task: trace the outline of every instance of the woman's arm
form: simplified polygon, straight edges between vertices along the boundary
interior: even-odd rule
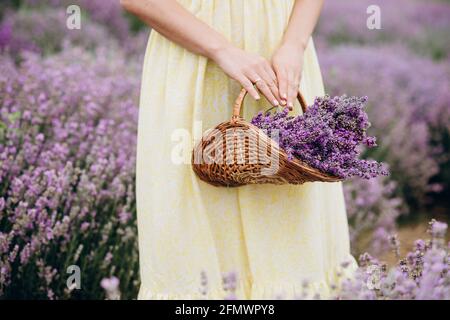
[[[280,102],[283,104],[287,103],[288,107],[293,107],[293,102],[296,97],[300,81],[303,63],[303,54],[320,15],[323,4],[323,0],[296,0],[292,11],[288,26],[283,37],[280,47],[275,53],[272,59],[272,64],[277,76],[280,95],[283,100]]]
[[[197,18],[175,0],[121,0],[122,6],[131,13],[137,16],[147,24],[172,41],[195,53],[202,55],[216,62],[228,76],[240,82],[255,99],[259,99],[259,94],[252,84],[255,83],[260,90],[273,105],[278,105],[280,100],[276,83],[276,76],[269,62],[261,56],[246,52],[232,45],[225,37],[208,25]]]

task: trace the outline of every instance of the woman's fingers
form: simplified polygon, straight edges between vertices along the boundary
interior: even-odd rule
[[[276,106],[280,105],[286,105],[288,93],[288,76],[286,70],[290,69],[283,64],[270,62],[263,57],[253,53],[249,53],[236,47],[230,47],[225,50],[220,51],[214,60],[227,75],[236,80],[245,88],[254,99],[258,100],[260,98],[258,91],[264,95],[272,105]],[[278,71],[274,69],[278,67]]]
[[[253,85],[252,81],[246,77],[245,76],[241,76],[238,80],[242,86],[242,87],[246,89],[249,94],[256,100],[260,100],[260,96],[258,92]]]
[[[288,107],[292,109],[294,101],[295,97],[296,98],[298,91],[298,81],[296,76],[294,72],[290,71],[288,74],[288,84],[287,103]]]
[[[264,74],[258,73],[255,71],[251,71],[253,72],[249,72],[248,78],[254,83],[259,90],[268,100],[273,106],[278,106],[279,104],[278,100],[276,98],[272,92],[265,79],[263,79],[268,77]]]
[[[278,100],[279,104],[282,104],[282,98],[281,98],[277,82],[277,78],[275,73],[270,64],[266,63],[262,71],[264,73],[265,77],[264,79],[271,90],[272,93],[275,97]]]
[[[271,89],[263,79],[259,80],[260,81],[255,82],[256,87],[261,91],[268,100],[273,106],[278,106],[279,104],[278,100],[274,95],[271,90]]]
[[[282,99],[281,104],[286,106],[287,102],[288,84],[287,72],[284,70],[277,68],[275,70],[277,76],[279,92],[280,94],[280,98]]]

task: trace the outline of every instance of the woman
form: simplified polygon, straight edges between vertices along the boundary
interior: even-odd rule
[[[338,279],[340,264],[350,261],[353,267],[355,263],[349,252],[348,229],[341,183],[310,183],[300,186],[251,185],[238,188],[215,188],[199,180],[190,167],[191,137],[230,118],[234,100],[243,86],[254,99],[246,99],[243,115],[246,119],[268,107],[268,101],[274,106],[287,106],[299,109],[295,99],[299,87],[309,103],[325,93],[311,35],[320,13],[323,0],[121,0],[125,9],[136,15],[153,28],[147,48],[143,70],[138,134],[137,175],[137,203],[141,273],[140,299],[158,299],[223,298],[225,293],[221,280],[225,272],[234,272],[237,276],[235,295],[241,299],[261,299],[279,296],[294,298],[302,293],[304,281],[309,281],[312,291],[326,298],[330,293],[330,286]],[[180,164],[177,145],[186,140],[185,132],[191,135],[182,155],[184,160]],[[201,285],[201,274],[208,282]]]

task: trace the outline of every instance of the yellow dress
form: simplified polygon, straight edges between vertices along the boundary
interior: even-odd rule
[[[236,297],[242,299],[295,298],[302,294],[305,281],[310,282],[309,289],[325,298],[330,295],[330,287],[340,276],[343,262],[351,262],[345,270],[353,269],[356,264],[349,251],[348,228],[341,183],[309,183],[299,186],[254,185],[235,188],[217,188],[200,181],[191,169],[190,158],[193,145],[201,136],[201,132],[231,117],[232,105],[241,88],[237,82],[228,78],[216,64],[206,58],[189,52],[152,30],[144,61],[139,114],[136,187],[139,239],[141,284],[138,299],[192,299],[197,298],[220,299],[226,296],[222,284],[223,273],[233,272],[237,274]],[[279,43],[286,27],[295,0],[181,0],[180,3],[196,16],[224,35],[235,45],[248,51],[257,53],[269,59]],[[304,56],[304,68],[300,88],[310,104],[316,96],[324,95],[322,79],[314,47],[311,39]],[[249,96],[244,103],[243,114],[246,119],[270,106],[264,99],[256,102]],[[202,283],[202,274],[207,278],[207,295],[201,294],[205,287]]]

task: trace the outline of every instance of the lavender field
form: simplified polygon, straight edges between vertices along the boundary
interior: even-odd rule
[[[134,180],[139,87],[143,57],[149,30],[122,10],[118,1],[86,0],[5,0],[0,5],[0,299],[95,299],[114,298],[135,299],[139,285],[137,237]],[[355,179],[345,182],[345,192],[351,229],[352,253],[359,258],[360,266],[353,279],[344,280],[335,295],[335,299],[450,299],[450,283],[447,224],[450,219],[450,44],[450,1],[402,0],[329,0],[314,35],[327,91],[330,95],[347,95],[367,96],[369,118],[372,124],[368,134],[377,136],[379,148],[364,150],[364,158],[386,162],[392,175],[369,180]],[[81,30],[67,28],[66,7],[75,3],[82,9]],[[366,25],[368,5],[378,5],[381,10],[381,30],[369,30]],[[76,265],[81,269],[81,288],[68,285],[68,267]],[[423,227],[424,232],[413,234],[415,240],[403,245],[401,236],[411,225]]]

